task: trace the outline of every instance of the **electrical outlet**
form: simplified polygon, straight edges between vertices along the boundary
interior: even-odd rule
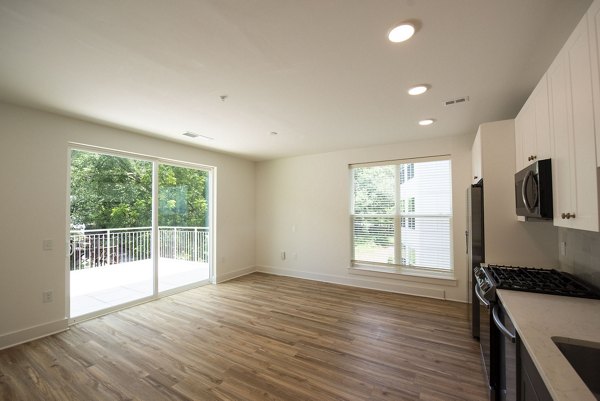
[[[560,255],[562,256],[566,256],[566,242],[562,241],[559,244]]]
[[[53,290],[48,290],[43,292],[43,303],[49,303],[53,302]]]

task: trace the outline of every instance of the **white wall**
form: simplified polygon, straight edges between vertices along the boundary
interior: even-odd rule
[[[273,273],[392,291],[424,295],[464,301],[467,296],[466,279],[467,275],[464,233],[466,228],[466,189],[470,183],[472,134],[464,136],[365,148],[262,162],[257,164],[256,211],[257,230],[256,239],[257,270]],[[453,179],[453,245],[455,276],[458,280],[443,283],[439,280],[426,280],[395,276],[395,278],[366,276],[349,273],[351,248],[349,207],[350,197],[349,164],[364,162],[431,156],[451,154]],[[281,260],[279,253],[286,250],[287,260]]]
[[[536,222],[523,222],[517,221],[515,208],[515,189],[514,184],[515,152],[514,119],[481,124],[479,130],[481,142],[484,206],[484,220],[485,262],[491,264],[537,267],[542,268],[555,268],[558,264],[558,254],[557,250],[558,232],[557,228],[553,226],[552,221]]]
[[[0,348],[18,342],[65,328],[66,282],[68,268],[66,261],[67,231],[67,202],[68,142],[74,142],[182,161],[214,166],[217,168],[217,217],[216,226],[217,262],[216,269],[218,281],[252,270],[255,262],[255,195],[255,163],[242,159],[56,115],[0,103],[0,279]],[[54,303],[42,303],[42,291],[54,289]],[[45,238],[54,241],[54,251],[42,251],[42,242]]]

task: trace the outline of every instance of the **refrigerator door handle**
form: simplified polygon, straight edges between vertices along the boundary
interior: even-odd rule
[[[469,231],[467,230],[465,230],[466,247],[466,252],[468,255],[469,251]]]

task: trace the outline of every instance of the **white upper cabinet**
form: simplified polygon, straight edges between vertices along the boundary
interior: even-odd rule
[[[589,27],[592,74],[592,86],[594,102],[594,115],[596,123],[596,154],[597,164],[600,168],[600,1],[597,0],[593,2],[586,15],[588,20]]]
[[[598,231],[598,193],[593,92],[592,71],[598,68],[592,66],[587,17],[578,25],[547,72],[548,91],[550,102],[550,127],[552,142],[552,157],[554,212],[554,224],[559,226],[594,231]]]
[[[550,118],[549,113],[549,104],[547,78],[545,74],[519,113],[515,120],[516,169],[517,172],[536,160],[551,158]]]
[[[532,153],[533,160],[550,158],[552,153],[550,125],[549,96],[548,92],[547,77],[545,74],[534,90],[532,97],[533,97],[535,112],[535,127],[536,137],[535,147],[531,153]]]

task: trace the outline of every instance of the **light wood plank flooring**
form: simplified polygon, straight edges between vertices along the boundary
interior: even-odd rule
[[[470,337],[466,305],[462,304],[256,273],[215,286],[207,286],[81,323],[63,333],[0,351],[0,400],[147,400],[399,400],[451,401],[456,400],[485,400],[486,396],[477,342]]]

